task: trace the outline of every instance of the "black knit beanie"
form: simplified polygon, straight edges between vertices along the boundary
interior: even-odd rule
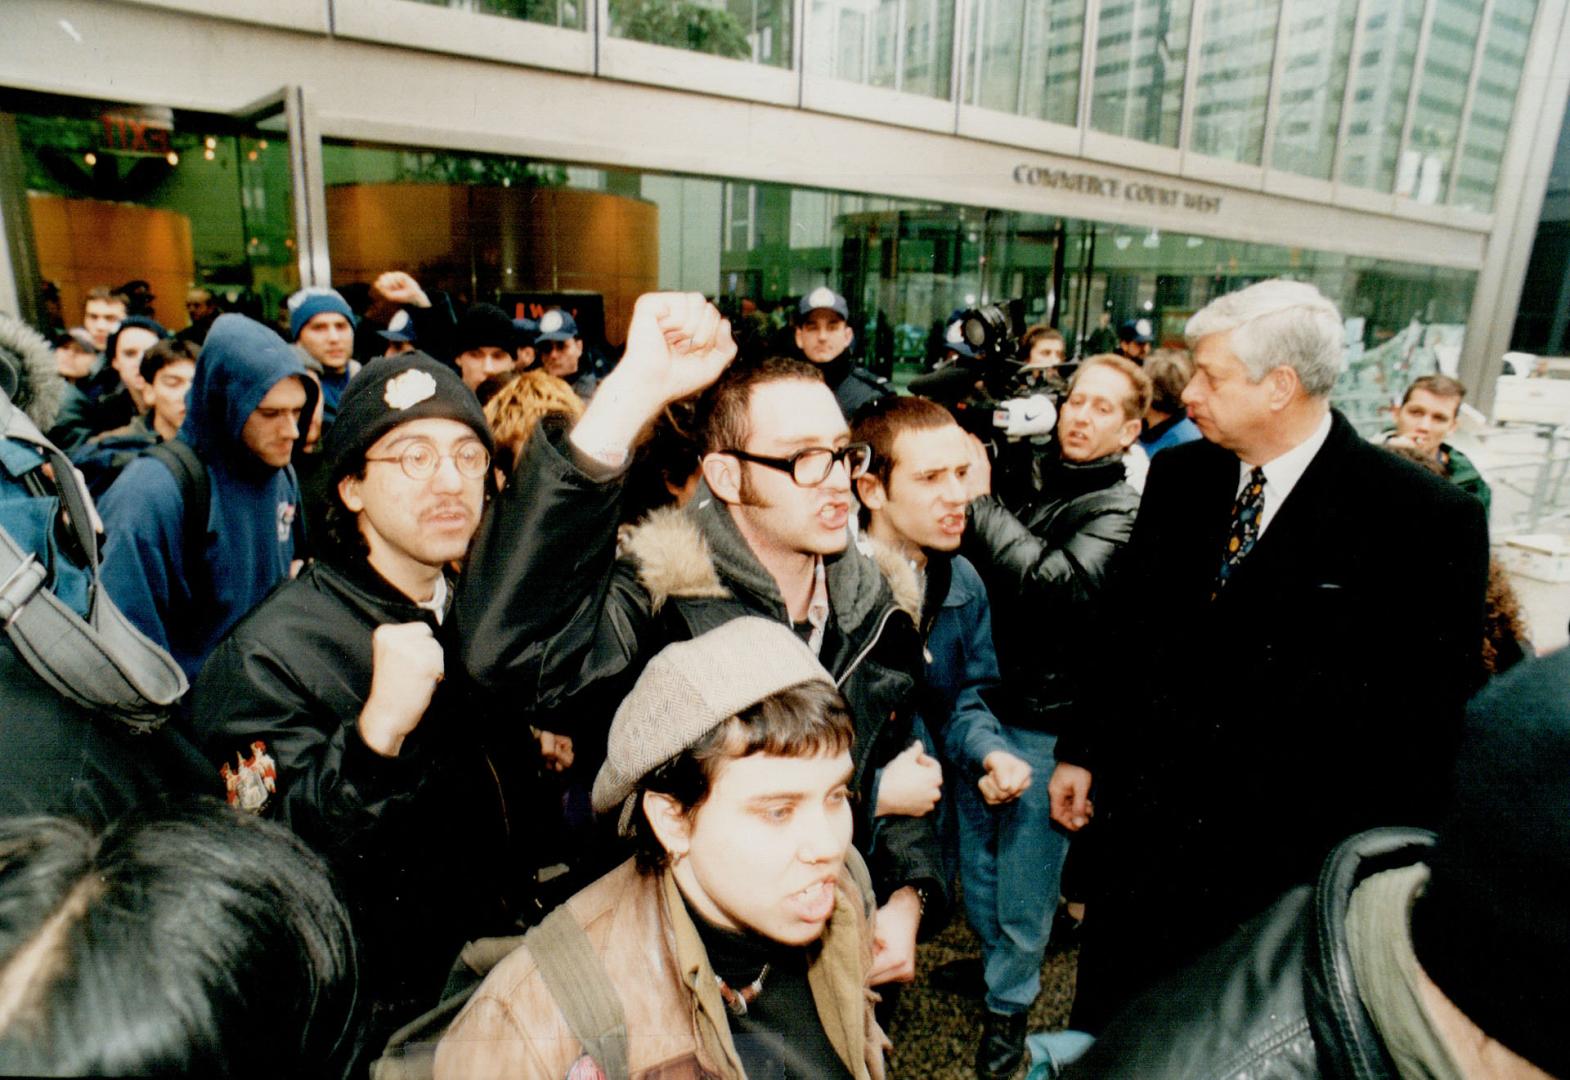
[[[454,333],[454,356],[485,347],[497,347],[510,354],[514,353],[518,344],[519,334],[511,318],[501,308],[485,303],[476,303],[470,307],[458,321]]]
[[[1521,664],[1492,683],[1470,706],[1456,769],[1456,787],[1429,862],[1432,877],[1412,912],[1413,947],[1424,970],[1451,1001],[1487,1035],[1554,1076],[1570,1077],[1570,1041],[1565,1032],[1566,1002],[1570,993],[1570,649]]]
[[[107,340],[104,354],[112,361],[116,354],[119,335],[125,330],[139,328],[154,334],[160,342],[171,336],[168,330],[155,320],[149,317],[132,315],[125,318]]]
[[[323,441],[323,463],[332,484],[361,468],[365,452],[387,432],[408,421],[429,418],[453,419],[470,426],[489,451],[494,452],[494,442],[483,411],[475,395],[451,368],[418,350],[392,357],[380,358],[368,364],[351,379],[340,400],[337,417]]]

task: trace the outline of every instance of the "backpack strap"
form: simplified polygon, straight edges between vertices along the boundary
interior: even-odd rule
[[[370,1069],[371,1080],[430,1080],[434,1075],[435,1045],[479,987],[486,973],[519,946],[528,946],[542,979],[583,1051],[598,1064],[608,1080],[629,1080],[627,1033],[622,1003],[580,924],[563,903],[521,938],[483,939],[466,945],[449,978],[446,994],[440,1004],[394,1033]]]
[[[629,1080],[628,1038],[625,1016],[621,1002],[587,936],[566,905],[560,905],[525,937],[524,944],[529,948],[542,977],[584,1052],[594,1059],[609,1080]]]
[[[193,448],[176,437],[147,448],[147,455],[160,461],[174,476],[182,500],[184,528],[183,533],[184,546],[188,560],[198,557],[205,549],[211,505],[210,481],[206,467]],[[187,567],[195,564],[189,561]]]
[[[91,610],[85,620],[47,589],[45,571],[32,552],[25,551],[0,528],[0,623],[22,660],[57,692],[92,712],[110,715],[137,731],[155,730],[167,717],[168,709],[188,688],[183,672],[168,654],[146,638],[121,613],[100,585],[97,541],[91,505],[70,461],[0,392],[0,429],[5,437],[31,445],[51,464],[56,490],[91,579]]]

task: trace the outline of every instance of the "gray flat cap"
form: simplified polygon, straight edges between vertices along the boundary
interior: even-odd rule
[[[643,776],[696,743],[730,717],[780,691],[809,682],[835,683],[807,646],[785,624],[759,617],[741,617],[689,640],[668,646],[651,659],[615,714],[608,736],[606,760],[593,785],[592,804],[597,813],[609,811],[629,798]]]

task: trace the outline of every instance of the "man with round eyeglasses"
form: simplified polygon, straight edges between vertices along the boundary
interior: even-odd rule
[[[284,820],[333,862],[357,915],[367,968],[362,984],[372,1000],[370,1047],[435,1001],[451,958],[467,939],[509,931],[528,898],[520,893],[518,867],[530,865],[509,834],[506,807],[518,802],[513,778],[528,755],[510,724],[492,729],[456,681],[449,681],[444,630],[454,585],[452,564],[463,558],[480,519],[494,443],[482,411],[455,371],[416,351],[369,366],[347,388],[322,450],[332,499],[317,559],[241,621],[215,651],[194,688],[194,715],[202,746],[241,807]]]

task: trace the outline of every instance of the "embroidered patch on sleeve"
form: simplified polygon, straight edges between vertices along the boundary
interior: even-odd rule
[[[276,791],[277,777],[276,762],[266,751],[265,741],[255,740],[250,745],[252,752],[248,759],[241,750],[236,753],[237,764],[233,766],[226,762],[220,766],[220,775],[225,784],[227,803],[247,812],[258,814],[265,810]]]

